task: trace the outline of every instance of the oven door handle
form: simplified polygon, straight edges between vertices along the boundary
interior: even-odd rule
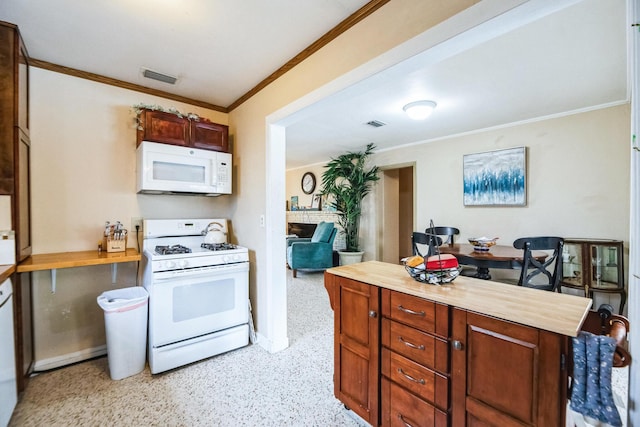
[[[162,281],[178,280],[184,278],[194,278],[216,274],[230,274],[247,271],[249,270],[249,262],[239,262],[241,263],[227,264],[216,266],[200,267],[189,269],[181,269],[157,272],[153,273],[153,282]]]

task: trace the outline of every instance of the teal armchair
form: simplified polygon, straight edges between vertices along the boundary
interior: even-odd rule
[[[308,269],[317,270],[329,268],[333,266],[333,243],[337,233],[337,230],[332,222],[321,222],[316,228],[315,232],[311,238],[296,238],[287,240],[287,262],[292,271],[294,279],[297,275],[297,269]]]

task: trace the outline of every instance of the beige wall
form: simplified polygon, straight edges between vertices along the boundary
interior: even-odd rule
[[[461,231],[460,239],[477,236],[499,236],[502,244],[511,244],[515,238],[530,235],[558,235],[568,237],[610,238],[624,240],[628,246],[629,223],[629,193],[630,155],[629,148],[630,106],[626,104],[618,106],[526,124],[512,126],[389,151],[375,155],[373,160],[381,166],[416,160],[416,229],[425,229],[432,218],[435,223],[457,226]],[[527,147],[527,207],[464,207],[462,199],[462,155],[521,146]]]
[[[304,194],[301,187],[302,176],[307,172],[312,172],[316,178],[316,187],[313,193],[319,193],[322,189],[322,175],[324,171],[324,164],[319,164],[315,165],[310,165],[305,167],[287,170],[286,177],[286,200],[290,202],[292,196],[298,196],[299,206],[310,206],[312,201],[313,194]]]
[[[541,235],[557,235],[565,237],[618,239],[625,242],[625,257],[628,257],[630,208],[629,198],[630,154],[629,143],[630,105],[617,106],[530,123],[511,126],[398,149],[376,154],[372,159],[380,167],[416,160],[415,198],[416,202],[415,230],[421,230],[427,227],[431,218],[436,224],[456,226],[461,230],[460,241],[479,236],[499,237],[501,244],[511,245],[517,237]],[[462,155],[520,146],[527,146],[527,205],[523,207],[464,207],[462,199]],[[376,246],[385,244],[376,240],[378,219],[371,219],[375,226],[361,233],[367,237],[365,250],[374,254]],[[492,274],[494,278],[513,276],[511,272],[495,270]],[[617,306],[619,299],[613,295],[610,301]],[[375,203],[377,199],[375,195],[367,200],[369,204]],[[606,300],[598,296],[595,305]]]
[[[211,198],[136,194],[136,127],[131,106],[140,103],[174,107],[183,112],[193,112],[217,122],[228,124],[228,115],[32,67],[31,74],[32,210],[33,254],[96,249],[105,221],[122,221],[128,229],[132,217],[154,218],[201,217],[229,217],[230,196]],[[35,356],[37,363],[56,362],[59,357],[104,345],[104,327],[101,309],[97,306],[96,297],[105,290],[136,285],[135,264],[119,267],[117,283],[112,286],[110,268],[106,266],[58,270],[57,293],[51,294],[49,271],[35,273],[33,279]],[[135,239],[129,239],[129,247],[135,247]]]

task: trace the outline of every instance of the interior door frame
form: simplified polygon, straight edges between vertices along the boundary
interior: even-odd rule
[[[409,162],[380,167],[380,181],[377,186],[377,200],[381,201],[377,205],[376,217],[381,219],[378,222],[376,253],[376,259],[389,262],[399,262],[399,259],[402,255],[402,246],[400,242],[403,232],[400,225],[399,206],[400,201],[398,190],[401,183],[393,180],[398,178],[393,176],[393,172],[406,168],[411,168],[411,198],[405,207],[410,215],[411,230],[415,230],[416,218],[416,162]],[[410,234],[407,233],[406,239],[410,239]],[[393,209],[396,205],[399,209]]]

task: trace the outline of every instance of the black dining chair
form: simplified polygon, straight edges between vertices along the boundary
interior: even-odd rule
[[[516,239],[513,243],[514,248],[524,250],[521,274],[517,285],[543,290],[561,292],[560,282],[562,277],[562,253],[564,242],[563,238],[559,237],[548,237],[527,237]],[[532,257],[531,251],[551,251],[551,254],[543,261],[539,261]]]
[[[442,236],[442,244],[453,244],[456,236],[460,234],[460,230],[458,228],[446,226],[437,226],[433,227],[428,227],[425,231],[425,233],[432,234],[439,236]]]
[[[413,232],[411,238],[412,241],[413,255],[419,255],[425,258],[436,254],[436,249],[443,241],[437,236],[425,233],[419,232]]]
[[[424,233],[436,235],[441,238],[441,245],[444,244],[453,245],[455,240],[455,236],[457,236],[461,233],[459,229],[455,227],[445,226],[435,226],[431,227],[428,227]],[[469,277],[475,277],[478,272],[476,267],[468,265],[461,265],[461,275]]]

